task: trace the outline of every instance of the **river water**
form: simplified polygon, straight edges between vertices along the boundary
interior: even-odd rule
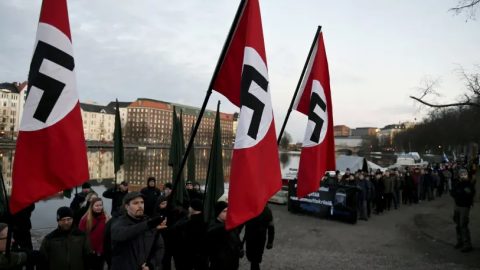
[[[117,175],[117,183],[127,180],[129,183],[129,190],[134,190],[138,191],[146,186],[146,181],[149,176],[155,177],[159,186],[172,181],[172,169],[168,165],[168,159],[169,149],[148,149],[143,151],[131,149],[125,150],[125,163]],[[89,166],[90,178],[89,182],[96,193],[100,195],[107,189],[114,186],[113,159],[113,151],[109,150],[90,149],[87,153]],[[36,208],[32,215],[32,224],[34,229],[45,228],[50,228],[56,226],[56,210],[62,206],[69,206],[72,198],[66,198],[61,193],[36,203]],[[0,149],[0,163],[7,192],[10,196],[12,176],[11,176],[14,157],[14,150]],[[208,161],[210,153],[209,149],[195,149],[196,165],[196,178],[199,183],[204,185],[208,168]],[[298,168],[300,152],[280,152],[279,157],[283,176],[291,168]],[[224,182],[228,183],[230,178],[230,166],[232,159],[232,150],[223,150],[224,176]],[[104,199],[104,203],[107,213],[110,213],[111,207],[111,199]],[[79,192],[82,187],[78,187]]]

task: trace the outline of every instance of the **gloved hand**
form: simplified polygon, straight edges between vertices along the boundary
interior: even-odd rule
[[[471,189],[469,188],[465,188],[464,191],[468,194],[472,193]]]
[[[268,250],[272,249],[273,247],[273,243],[267,243],[266,248]]]
[[[158,216],[160,217],[157,217],[147,221],[147,225],[152,229],[153,229],[160,225],[165,219],[163,216]]]

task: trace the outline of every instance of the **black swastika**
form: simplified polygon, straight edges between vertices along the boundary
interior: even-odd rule
[[[308,118],[308,120],[314,122],[315,126],[313,132],[311,136],[310,141],[314,142],[318,144],[320,140],[320,135],[323,127],[324,121],[321,117],[314,112],[314,110],[318,105],[325,113],[326,109],[326,105],[325,103],[316,92],[312,92],[310,103]]]
[[[45,58],[46,59],[63,67],[68,70],[73,71],[75,65],[74,62],[74,58],[70,55],[55,47],[42,41],[38,41],[31,63],[28,81],[27,100],[31,87],[34,86],[39,89],[43,90],[43,93],[36,110],[33,115],[34,118],[44,123],[46,122],[57,102],[66,84],[40,72],[40,68]]]
[[[258,133],[265,104],[255,96],[249,92],[250,87],[253,81],[262,89],[267,93],[269,81],[261,75],[253,66],[248,65],[244,65],[243,70],[241,81],[241,98],[240,100],[241,106],[245,106],[253,110],[253,114],[249,129],[248,130],[247,135],[256,140]]]

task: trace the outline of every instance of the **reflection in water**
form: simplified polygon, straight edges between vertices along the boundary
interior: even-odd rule
[[[283,169],[287,168],[290,163],[290,155],[286,152],[280,152],[280,161],[282,165],[282,169]]]
[[[138,191],[142,188],[146,186],[146,181],[149,176],[155,177],[159,186],[172,181],[172,170],[168,163],[169,149],[148,149],[143,151],[130,149],[126,149],[125,154],[125,163],[117,174],[117,183],[127,180],[129,183],[129,189]],[[89,182],[93,190],[101,196],[106,189],[114,186],[114,176],[113,151],[111,150],[89,149],[87,153],[89,174],[90,178]],[[36,203],[36,209],[32,214],[32,222],[33,228],[56,227],[56,210],[62,206],[69,206],[73,198],[64,198],[63,193],[58,193],[46,199]],[[12,170],[14,159],[14,150],[0,150],[0,164],[8,196],[11,194],[12,180]],[[205,183],[210,151],[209,149],[195,149],[196,153],[196,180],[202,184]],[[228,183],[230,176],[230,168],[232,157],[232,150],[223,150],[224,172],[224,181]],[[104,205],[107,213],[110,213],[111,205],[111,201],[104,198]],[[185,176],[187,172],[187,167],[185,167]],[[79,186],[77,191],[82,191]]]
[[[130,189],[135,190],[139,190],[146,186],[146,179],[151,176],[155,177],[157,181],[157,185],[162,185],[168,182],[172,182],[173,173],[171,168],[168,164],[169,154],[169,149],[149,149],[141,151],[139,150],[127,149],[125,152],[125,163],[117,174],[117,184],[125,180],[129,182]],[[108,188],[114,186],[114,166],[113,151],[109,150],[91,149],[87,152],[90,181],[92,186],[96,186],[103,185]],[[11,195],[12,177],[12,170],[14,158],[14,150],[5,150],[0,152],[1,166],[8,195]],[[196,153],[196,180],[203,184],[205,181],[208,168],[208,162],[210,153],[210,149],[195,149]],[[232,150],[223,150],[224,172],[224,181],[228,183],[230,176],[230,168],[232,157]],[[58,194],[51,197],[50,199],[61,199],[64,195]],[[187,173],[187,165],[184,172]]]
[[[126,149],[125,154],[125,163],[117,175],[117,184],[127,179],[130,190],[139,190],[146,186],[146,179],[150,176],[155,177],[159,186],[172,181],[172,169],[168,165],[168,161],[169,149],[150,149],[142,151],[130,149]],[[113,151],[109,150],[102,150],[90,149],[87,153],[90,179],[89,181],[94,191],[102,197],[103,192],[107,189],[114,186],[114,178]],[[72,198],[64,198],[62,192],[49,198],[36,203],[36,208],[32,215],[32,222],[33,228],[50,228],[56,226],[56,210],[62,206],[69,206]],[[14,150],[0,150],[0,164],[8,194],[11,194],[12,178],[12,167],[14,160]],[[205,182],[210,152],[209,149],[195,149],[196,153],[196,180],[203,185]],[[282,175],[290,168],[298,168],[299,158],[299,152],[280,153],[280,158],[282,165]],[[232,150],[223,150],[224,172],[224,181],[228,183],[230,176],[230,169],[232,158]],[[104,198],[104,202],[105,210],[110,213],[111,205],[111,201]],[[78,191],[82,191],[79,186]],[[187,168],[184,169],[186,174]]]

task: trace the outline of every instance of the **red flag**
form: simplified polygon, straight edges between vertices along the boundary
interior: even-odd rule
[[[307,69],[302,83],[295,100],[293,108],[294,109],[308,116],[308,121],[300,158],[297,181],[297,196],[301,198],[317,190],[323,175],[328,171],[333,171],[336,169],[335,150],[333,127],[333,118],[328,63],[323,38],[323,34],[319,29],[310,58],[307,62]]]
[[[260,10],[258,0],[244,0],[240,6],[238,16],[233,26],[235,31],[232,37],[225,57],[214,85],[213,89],[226,97],[241,109],[232,160],[228,202],[229,202],[226,224],[227,230],[234,228],[259,215],[263,210],[268,201],[282,186],[280,166],[273,115],[270,89]]]
[[[42,5],[33,57],[31,62],[28,80],[27,99],[25,103],[24,112],[20,125],[13,169],[12,192],[10,203],[11,212],[15,213],[35,202],[88,181],[89,175],[85,141],[78,95],[76,89],[75,68],[71,39],[67,5],[66,0],[44,0]]]

